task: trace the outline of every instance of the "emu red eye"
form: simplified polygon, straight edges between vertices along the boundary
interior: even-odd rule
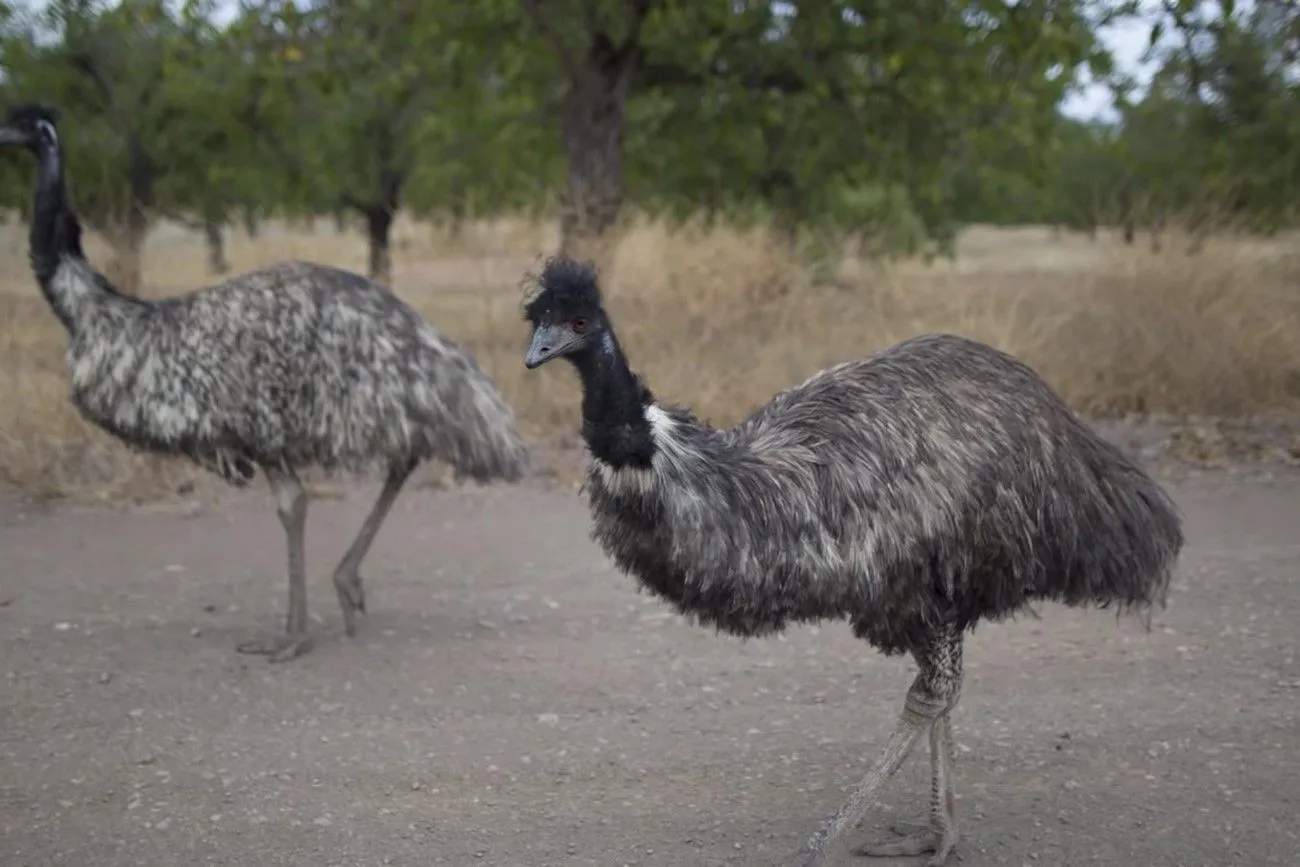
[[[579,317],[572,320],[570,324],[572,329],[576,333],[581,334],[586,332],[588,327],[587,319]]]

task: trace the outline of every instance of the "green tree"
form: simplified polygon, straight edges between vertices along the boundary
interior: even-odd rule
[[[1130,165],[1129,182],[1125,188],[1126,236],[1132,239],[1134,222],[1147,223],[1155,232],[1173,214],[1204,232],[1227,223],[1245,230],[1270,232],[1294,223],[1300,198],[1300,81],[1294,73],[1300,57],[1300,6],[1281,0],[1260,0],[1239,6],[1229,0],[1165,0],[1165,17],[1153,28],[1151,56],[1160,66],[1144,98],[1124,104],[1124,130],[1121,141]]]
[[[241,25],[260,57],[259,64],[274,81],[270,88],[286,110],[263,119],[256,135],[285,171],[292,169],[290,208],[312,212],[345,208],[361,216],[368,238],[370,276],[386,282],[391,279],[390,227],[402,207],[409,204],[419,215],[459,222],[469,214],[537,204],[549,168],[539,113],[524,82],[530,77],[518,51],[522,21],[505,0],[429,4],[406,0],[319,0],[301,3],[269,3],[248,9]]]
[[[211,24],[209,2],[187,2],[177,7],[162,0],[122,0],[118,4],[85,0],[54,0],[40,13],[16,16],[5,30],[0,48],[7,97],[53,103],[66,119],[64,139],[78,209],[89,226],[107,238],[115,253],[108,274],[128,292],[139,287],[142,244],[158,215],[200,213],[206,221],[233,188],[235,148],[229,147],[227,120],[246,98],[236,64],[223,64],[219,33]]]
[[[640,204],[673,213],[744,208],[760,200],[792,235],[794,228],[834,211],[833,200],[845,186],[901,184],[929,231],[941,237],[952,232],[953,165],[984,136],[1013,135],[1029,145],[1045,137],[1075,67],[1104,60],[1093,31],[1102,18],[1126,11],[1126,6],[1077,0],[1028,0],[1022,3],[870,0],[794,0],[788,3],[678,0],[519,0],[553,59],[555,79],[542,87],[560,91],[558,125],[566,162],[562,223],[565,248],[602,247],[628,193]]]

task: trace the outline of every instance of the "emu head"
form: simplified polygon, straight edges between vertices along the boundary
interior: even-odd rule
[[[598,347],[611,344],[610,322],[602,306],[596,273],[593,266],[563,257],[555,257],[547,261],[537,281],[538,292],[525,306],[524,317],[532,326],[532,337],[524,362],[527,369],[534,369],[555,358],[575,356]]]
[[[3,123],[0,127],[0,146],[22,146],[34,152],[56,145],[58,140],[56,129],[58,115],[54,109],[38,104],[18,104],[7,109]]]

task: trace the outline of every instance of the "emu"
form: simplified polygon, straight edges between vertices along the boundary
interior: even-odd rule
[[[918,666],[899,720],[878,762],[842,807],[804,843],[796,864],[816,865],[832,840],[861,817],[922,735],[929,737],[932,784],[928,819],[918,832],[857,848],[857,854],[886,857],[932,854],[931,867],[945,863],[958,840],[954,809],[952,717],[962,683],[963,635],[981,621],[1005,619],[1041,600],[1146,611],[1163,602],[1183,540],[1182,518],[1168,496],[1149,476],[1081,421],[1039,376],[1013,357],[974,340],[943,334],[920,335],[871,355],[824,370],[767,402],[734,427],[716,430],[684,409],[660,403],[627,364],[591,266],[556,257],[547,262],[523,311],[533,331],[524,364],[531,370],[560,357],[572,362],[582,384],[582,434],[590,456],[586,479],[595,540],[622,570],[696,622],[746,638],[775,634],[791,623],[846,618],[854,633],[888,655],[910,654]]]
[[[379,465],[387,469],[383,490],[333,574],[346,635],[355,635],[356,615],[367,610],[359,567],[406,480],[421,461],[433,458],[448,460],[460,478],[517,480],[529,460],[512,411],[472,357],[429,325],[397,297],[355,274],[311,263],[291,262],[262,269],[181,297],[154,301],[125,296],[93,269],[83,253],[79,221],[66,198],[63,159],[54,110],[40,105],[11,106],[0,129],[0,145],[24,147],[36,156],[37,178],[29,238],[31,267],[47,302],[70,336],[67,352],[71,399],[84,418],[136,449],[186,457],[238,488],[248,485],[260,468],[272,489],[288,546],[288,609],[284,633],[238,645],[239,652],[267,655],[274,663],[290,660],[309,650],[303,532],[309,500],[297,473],[306,467],[359,472]]]

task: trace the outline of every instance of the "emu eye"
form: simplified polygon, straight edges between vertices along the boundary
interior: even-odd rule
[[[586,332],[588,328],[588,323],[587,319],[580,317],[574,319],[570,321],[570,326],[575,333],[582,334]]]

